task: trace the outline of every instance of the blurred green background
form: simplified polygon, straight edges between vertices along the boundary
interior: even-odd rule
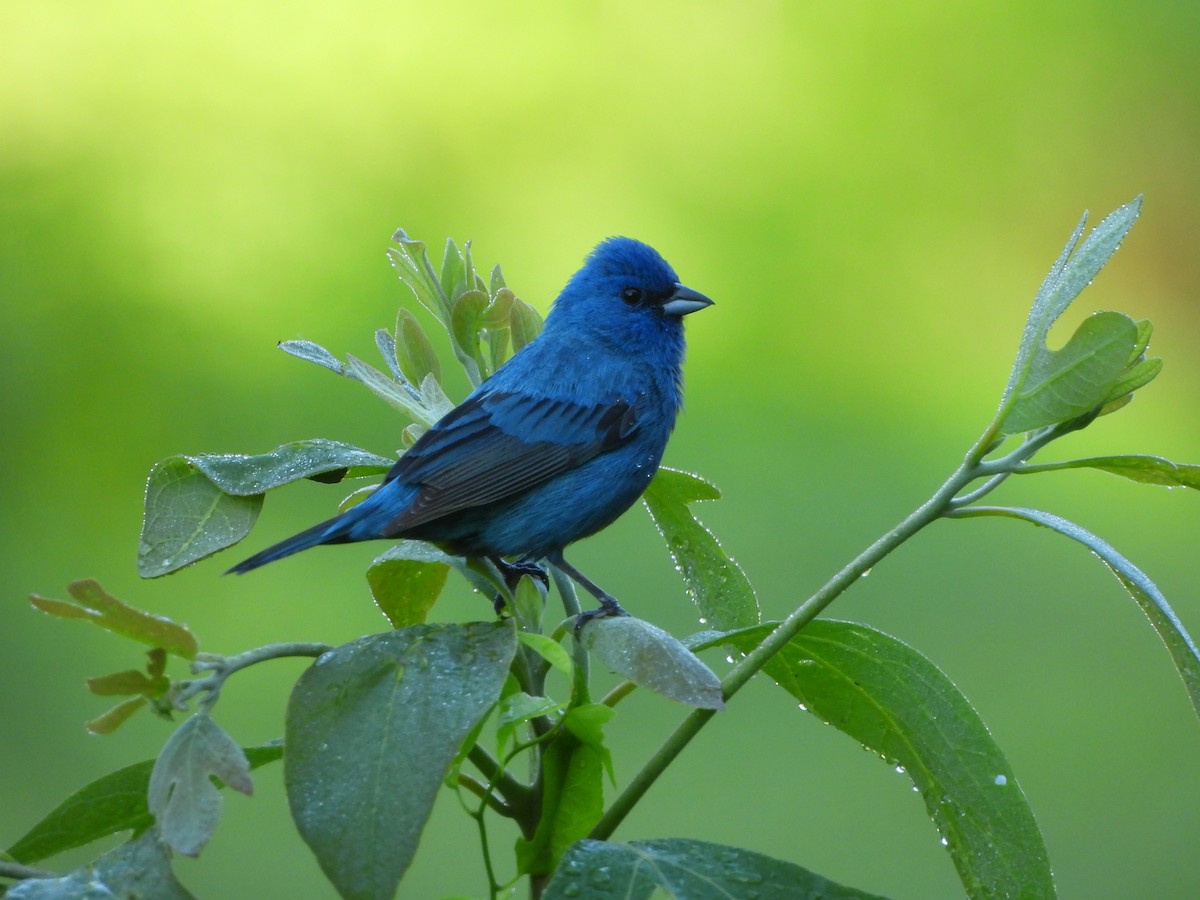
[[[446,236],[472,240],[479,264],[500,262],[517,293],[543,311],[594,242],[616,233],[648,240],[718,306],[689,320],[688,405],[665,461],[710,476],[726,494],[700,513],[751,575],[769,617],[780,617],[939,485],[992,415],[1034,290],[1085,206],[1098,217],[1142,191],[1147,205],[1125,248],[1055,331],[1059,341],[1086,312],[1110,307],[1153,319],[1165,372],[1134,404],[1046,455],[1146,452],[1200,463],[1200,251],[1200,6],[1192,3],[498,4],[10,3],[0,5],[0,363],[3,367],[4,539],[0,551],[0,846],[7,846],[71,790],[116,767],[155,755],[170,729],[145,714],[111,738],[88,737],[81,724],[105,708],[82,679],[139,664],[137,648],[98,630],[33,613],[27,593],[62,596],[68,580],[94,576],[123,599],[190,623],[208,650],[231,652],[286,638],[341,642],[384,628],[361,574],[381,545],[321,549],[238,580],[219,576],[241,549],[158,582],[140,581],[134,568],[143,480],[154,461],[179,452],[262,452],[289,440],[325,435],[389,454],[404,423],[365,390],[274,350],[279,339],[303,338],[374,359],[372,333],[409,301],[383,256],[397,225],[439,250]],[[1076,544],[1011,521],[937,523],[829,610],[885,630],[924,651],[963,688],[1008,754],[1042,825],[1063,897],[1194,897],[1200,881],[1200,729],[1158,638],[1109,574]],[[752,847],[862,888],[905,899],[960,896],[952,865],[909,782],[770,687],[755,684],[710,725],[616,835],[621,839],[680,835]],[[1200,498],[1079,471],[1010,482],[995,501],[1044,507],[1098,531],[1156,579],[1194,634],[1200,631],[1196,541]],[[256,797],[227,796],[222,825],[200,861],[178,861],[180,877],[201,896],[332,897],[289,821],[278,766],[259,771]],[[683,636],[699,625],[646,514],[637,508],[571,557],[636,611]],[[483,895],[474,827],[445,795],[402,895]],[[286,692],[303,663],[284,660],[238,676],[217,707],[218,721],[246,745],[279,735]],[[684,713],[665,701],[640,695],[623,704],[611,732],[619,778],[628,778]],[[345,489],[305,483],[270,497],[248,551],[328,515]],[[486,602],[455,582],[436,615],[461,620],[486,616]],[[92,851],[52,862],[65,869]]]

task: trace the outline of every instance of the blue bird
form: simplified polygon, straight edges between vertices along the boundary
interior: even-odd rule
[[[456,555],[490,558],[513,584],[520,574],[544,574],[535,563],[545,558],[596,597],[601,607],[586,615],[624,615],[617,601],[563,559],[564,547],[609,525],[638,499],[656,472],[682,403],[683,317],[713,304],[712,300],[680,283],[671,266],[650,246],[622,236],[600,243],[558,296],[541,332],[459,405],[430,428],[393,466],[376,492],[347,511],[248,558],[228,571],[240,574],[313,546],[377,539],[417,539],[431,542]]]

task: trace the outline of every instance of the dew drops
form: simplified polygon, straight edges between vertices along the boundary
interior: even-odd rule
[[[949,842],[947,838],[944,836],[940,838],[940,843],[943,847],[947,847]]]
[[[1007,780],[1006,775],[1000,774],[995,776],[994,783],[999,786],[1003,786],[1007,784]]]

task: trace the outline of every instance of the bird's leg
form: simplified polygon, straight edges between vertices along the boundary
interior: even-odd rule
[[[582,612],[576,619],[575,630],[577,634],[588,621],[598,617],[625,616],[629,615],[620,605],[614,597],[603,590],[574,567],[567,563],[561,552],[546,557],[549,561],[588,591],[601,604],[598,608]]]
[[[547,572],[535,562],[527,559],[521,559],[511,563],[498,556],[490,556],[489,559],[501,574],[510,590],[515,590],[520,578],[527,575],[541,581],[545,587],[549,588],[549,577]],[[493,604],[497,615],[501,614],[506,605],[503,595],[497,593],[493,599]]]

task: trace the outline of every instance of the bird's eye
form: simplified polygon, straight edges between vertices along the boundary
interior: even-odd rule
[[[635,306],[642,302],[644,294],[641,289],[634,287],[625,287],[621,293],[621,298],[624,303],[631,306]]]

